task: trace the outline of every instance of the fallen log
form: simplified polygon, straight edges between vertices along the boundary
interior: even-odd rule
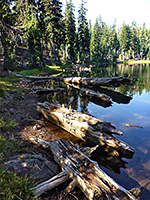
[[[97,163],[92,160],[83,153],[80,150],[77,146],[70,142],[66,142],[65,140],[61,140],[57,141],[47,142],[43,140],[30,138],[32,141],[42,145],[47,148],[50,148],[54,156],[54,160],[59,164],[62,170],[59,174],[33,188],[32,189],[36,198],[46,191],[51,189],[55,187],[69,179],[72,179],[72,181],[67,188],[67,193],[74,189],[75,186],[78,186],[85,195],[89,200],[107,199],[112,200],[116,199],[119,200],[136,200],[137,198],[129,191],[124,188],[118,184],[104,172],[99,168]]]
[[[65,83],[76,84],[80,85],[84,85],[89,86],[89,85],[94,86],[109,86],[116,87],[126,84],[132,84],[131,80],[129,78],[125,77],[105,77],[101,78],[97,77],[91,78],[73,77],[64,78],[60,77]]]
[[[82,85],[90,86],[104,86],[117,87],[126,84],[133,84],[129,78],[125,77],[101,77],[103,78],[95,77],[91,78],[73,77],[66,77],[68,78],[57,76],[30,76],[18,74],[14,74],[15,76],[20,77],[27,78],[35,81],[36,80],[46,80],[50,79],[54,80],[63,81],[66,83]]]
[[[107,146],[105,145],[112,147],[119,152],[134,153],[134,149],[130,146],[116,138],[111,134],[116,134],[120,135],[124,134],[120,131],[116,130],[116,128],[108,122],[104,122],[88,115],[86,114],[81,113],[74,110],[63,107],[59,105],[51,104],[47,102],[43,102],[45,103],[38,103],[37,108],[38,111],[42,113],[47,120],[49,120],[64,129],[78,138],[84,141],[88,142],[92,144],[97,144],[103,146]]]
[[[27,78],[33,80],[44,80],[53,79],[53,76],[34,76],[30,75],[30,76],[23,74],[25,75],[14,73],[15,76],[23,78]]]
[[[64,90],[64,88],[57,89],[45,88],[38,86],[36,86],[32,88],[32,92],[35,93],[39,93],[37,94],[44,93],[49,93],[56,92],[60,92]]]
[[[101,93],[97,92],[99,91],[95,92],[94,90],[90,89],[77,86],[73,84],[69,84],[69,86],[73,87],[80,90],[80,91],[84,93],[91,98],[95,98],[105,102],[107,104],[111,105],[112,104],[112,100],[111,99],[108,95]]]
[[[97,91],[101,93],[103,93],[107,95],[115,102],[121,104],[119,103],[128,104],[132,99],[132,97],[128,96],[125,95],[119,92],[111,90],[106,88],[98,87],[89,87],[93,89],[91,90]]]

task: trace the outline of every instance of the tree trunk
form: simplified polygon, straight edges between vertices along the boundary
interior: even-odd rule
[[[113,136],[112,134],[115,134],[122,135],[122,132],[118,131],[115,127],[111,125],[111,123],[102,121],[92,117],[86,114],[80,113],[74,110],[65,108],[57,105],[51,104],[47,102],[43,102],[45,103],[38,103],[37,110],[42,113],[47,120],[49,120],[64,129],[78,138],[84,141],[88,142],[92,144],[97,144],[103,146],[109,146],[120,152],[124,152],[133,154],[134,153],[134,149],[128,145]]]
[[[111,86],[115,87],[120,86],[126,84],[132,84],[129,78],[123,77],[108,77],[98,78],[100,77],[90,78],[74,77],[71,77],[67,78],[60,78],[64,80],[64,82],[72,84],[84,85],[89,86],[89,85],[94,86]]]

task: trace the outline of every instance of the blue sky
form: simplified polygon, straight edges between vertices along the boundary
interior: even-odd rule
[[[87,0],[86,7],[88,9],[87,14],[87,20],[91,19],[92,20],[92,24],[94,24],[95,20],[98,16],[101,16],[102,20],[108,25],[112,25],[116,19],[116,23],[117,27],[121,27],[123,23],[124,22],[128,24],[131,24],[133,20],[137,22],[137,25],[142,26],[143,26],[144,21],[145,23],[147,28],[150,28],[150,0]],[[75,5],[76,13],[78,11],[81,0],[72,0],[73,4]],[[61,0],[64,6],[67,0]]]

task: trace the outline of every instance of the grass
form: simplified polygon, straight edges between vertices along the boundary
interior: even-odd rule
[[[28,179],[29,178],[25,177],[17,176],[16,173],[12,172],[4,172],[2,167],[1,169],[0,167],[0,177],[1,175],[0,182],[0,196],[1,200],[13,200],[22,199],[29,200],[33,199],[32,195],[32,191],[29,189],[34,186],[33,185]]]
[[[126,60],[124,61],[118,61],[118,63],[129,64],[149,64],[150,62],[150,60]]]
[[[30,180],[26,177],[22,177],[17,175],[15,172],[6,170],[3,165],[4,161],[8,160],[9,157],[13,155],[18,151],[20,151],[20,148],[21,142],[19,142],[14,138],[7,138],[0,136],[0,179],[0,199],[3,200],[11,200],[24,199],[29,200],[33,199],[32,195],[32,191],[29,189],[34,186],[33,182],[29,181]]]
[[[9,116],[4,116],[6,117],[0,116],[0,128],[4,128],[2,129],[9,128],[13,128],[19,124],[13,119]]]
[[[25,90],[22,88],[20,88],[13,85],[12,82],[16,82],[20,80],[21,79],[12,75],[11,76],[3,77],[5,78],[0,78],[0,97],[4,96],[8,94],[10,93],[8,92],[22,92]]]
[[[69,67],[71,67],[71,65],[66,65],[58,66],[54,65],[56,66],[46,65],[46,67],[41,68],[37,68],[24,70],[17,72],[14,73],[18,73],[20,74],[30,76],[28,75],[33,75],[38,76],[42,73],[47,73],[45,72],[53,71],[57,73],[59,70],[59,72],[63,70],[62,69]]]

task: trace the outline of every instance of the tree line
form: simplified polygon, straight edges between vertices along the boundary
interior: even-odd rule
[[[115,61],[118,59],[122,60],[129,59],[150,59],[150,30],[145,27],[146,26],[140,27],[134,22],[130,25],[123,23],[122,27],[117,30],[115,23],[109,27],[99,16],[92,27],[91,21],[88,22],[86,16],[87,10],[85,1],[82,0],[78,12],[78,16],[76,21],[75,14],[75,9],[72,0],[67,0],[66,2],[64,14],[63,15],[61,1],[57,0],[1,0],[0,7],[0,52],[4,62],[4,68],[9,68],[14,66],[39,67],[45,66],[47,64],[75,63],[76,62],[83,63],[92,61],[96,62],[107,61]]]

